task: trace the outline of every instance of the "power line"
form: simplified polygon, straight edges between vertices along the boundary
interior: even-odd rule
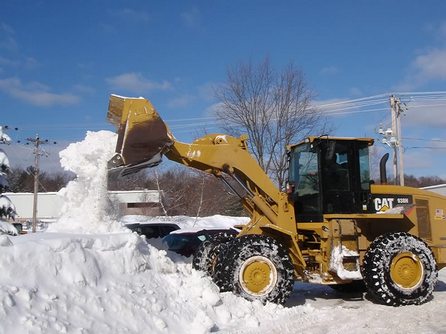
[[[410,105],[411,109],[415,109],[425,107],[431,107],[446,106],[446,103],[442,103],[444,104],[428,104],[420,105],[414,104]]]
[[[404,149],[433,149],[446,150],[446,147],[442,147],[426,146],[410,146],[412,147],[407,147]]]
[[[426,91],[428,92],[424,91],[426,92],[396,92],[393,94],[402,95],[446,95],[446,91]]]
[[[362,113],[366,113],[382,111],[387,111],[387,109],[381,108],[377,109],[359,110],[354,110],[342,112],[327,112],[326,111],[325,116],[331,116],[344,115]]]
[[[420,138],[404,137],[402,138],[408,140],[422,141],[439,142],[446,142],[446,139],[432,139]]]
[[[313,106],[323,111],[324,115],[329,117],[377,112],[384,112],[388,110],[384,105],[388,103],[388,93],[384,93],[371,96],[354,99],[338,101],[320,104],[315,103]],[[410,103],[410,109],[417,109],[429,107],[439,107],[446,106],[446,103],[434,103],[437,102],[446,101],[446,91],[436,91],[434,92],[407,92],[395,93],[411,99],[408,103]],[[186,129],[197,126],[212,127],[217,128],[221,123],[212,116],[196,117],[169,119],[165,119],[166,123],[173,129],[178,130]],[[102,128],[109,123],[82,123],[46,124],[38,127],[42,129],[69,129],[73,130],[93,128]],[[28,129],[33,128],[37,125],[23,125],[22,128]],[[368,108],[368,107],[381,105],[382,104],[384,108]]]
[[[357,102],[369,100],[377,98],[387,98],[388,96],[388,94],[379,94],[373,96],[355,99],[339,101],[337,102],[329,103],[321,105],[318,106],[320,107],[325,107],[339,105]]]

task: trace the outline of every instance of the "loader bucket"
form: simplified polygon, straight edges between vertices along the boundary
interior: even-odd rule
[[[125,175],[139,171],[141,169],[155,166],[161,162],[161,157],[164,152],[174,141],[173,137],[167,126],[156,111],[152,104],[147,100],[143,98],[128,98],[115,95],[111,95],[107,117],[109,121],[117,127],[118,138],[114,157],[108,163],[108,169],[114,169],[119,168],[121,173]]]

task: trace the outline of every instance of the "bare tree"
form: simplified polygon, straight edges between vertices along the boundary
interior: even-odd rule
[[[142,170],[137,173],[117,177],[117,175],[112,174],[112,173],[108,175],[108,190],[132,190],[151,189],[155,189],[156,185],[146,170]]]
[[[280,187],[284,185],[287,161],[286,152],[286,145],[297,142],[310,134],[320,133],[325,124],[325,120],[320,112],[311,105],[313,94],[307,86],[303,73],[292,63],[288,64],[281,72],[276,72],[272,67],[268,58],[256,65],[251,62],[238,64],[228,70],[226,84],[216,89],[216,97],[220,102],[220,106],[217,111],[217,117],[223,122],[225,131],[236,136],[246,132],[249,137],[249,143],[250,149],[260,165],[267,173],[277,181]]]
[[[12,192],[34,192],[34,179],[33,175],[34,171],[34,167],[30,166],[25,169],[19,168],[12,168],[8,174],[7,179],[9,183],[9,187]],[[41,172],[39,179],[39,185],[38,190],[43,192],[54,191],[58,191],[67,185],[69,181],[73,180],[75,177],[75,175],[69,172]]]
[[[167,216],[167,211],[164,205],[164,201],[162,197],[162,193],[163,193],[161,189],[160,190],[159,177],[157,167],[154,170],[155,184],[156,182],[157,189],[160,196],[160,205],[162,209],[164,215]]]
[[[182,166],[177,166],[179,167],[170,169],[159,175],[158,180],[160,189],[163,189],[163,205],[168,215],[185,215],[198,217],[218,214],[229,215],[240,215],[243,209],[239,199],[236,195],[229,192],[219,180],[212,175],[199,171],[191,170]]]

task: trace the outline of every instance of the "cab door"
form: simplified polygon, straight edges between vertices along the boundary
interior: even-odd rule
[[[320,222],[323,220],[320,174],[319,152],[312,144],[304,144],[299,146],[294,147],[290,155],[289,179],[290,193],[295,208],[296,218],[297,222]]]
[[[368,143],[351,140],[325,140],[320,146],[321,171],[323,198],[323,212],[328,214],[335,213],[361,213],[367,211],[367,203],[369,198],[370,188],[368,149]]]

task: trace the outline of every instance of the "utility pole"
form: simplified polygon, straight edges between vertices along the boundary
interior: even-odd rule
[[[33,206],[32,230],[35,234],[37,225],[37,215],[38,193],[39,175],[40,169],[39,171],[40,156],[46,154],[46,153],[41,150],[41,145],[50,142],[47,140],[41,140],[38,133],[35,138],[27,138],[27,141],[34,144],[34,152],[35,158],[33,174],[34,174],[34,183]],[[56,144],[56,142],[53,143]]]
[[[395,180],[395,185],[397,182],[398,177],[399,179],[399,184],[404,187],[404,171],[403,150],[401,130],[401,116],[405,109],[401,107],[401,103],[400,99],[391,94],[390,99],[390,104],[392,116],[392,131],[395,138],[394,145],[394,155],[393,160]]]
[[[400,117],[407,108],[401,106],[400,99],[391,94],[390,99],[390,105],[392,117],[392,127],[385,130],[381,126],[378,132],[384,136],[382,140],[383,143],[386,144],[393,149],[393,164],[394,184],[399,184],[404,187],[404,172],[403,151],[401,131],[401,119]]]

